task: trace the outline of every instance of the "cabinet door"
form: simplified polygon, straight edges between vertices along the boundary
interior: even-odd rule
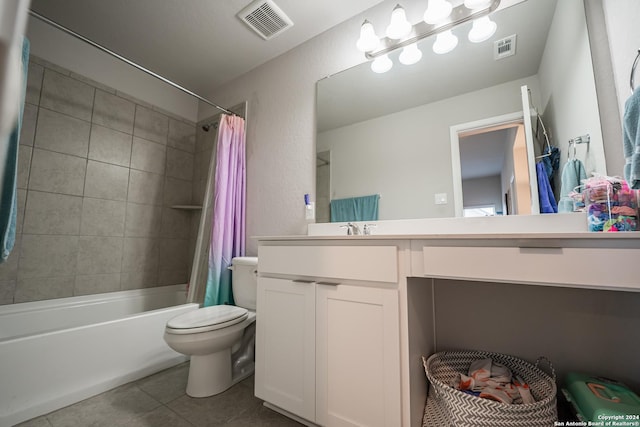
[[[257,397],[294,414],[311,421],[315,421],[315,284],[311,282],[301,282],[289,280],[258,277],[256,338],[255,393]]]
[[[316,324],[317,366],[316,372],[317,394],[316,420],[319,425],[334,427],[350,426],[387,427],[397,427],[401,425],[400,367],[399,314],[397,290],[346,285],[331,285],[317,284]]]

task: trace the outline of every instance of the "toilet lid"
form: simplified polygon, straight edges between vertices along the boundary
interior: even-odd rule
[[[167,327],[173,329],[192,330],[198,328],[216,329],[232,325],[240,322],[247,318],[248,313],[246,309],[240,307],[228,305],[218,305],[198,309],[188,312],[170,319],[167,323]],[[208,328],[208,327],[216,326],[216,328]]]

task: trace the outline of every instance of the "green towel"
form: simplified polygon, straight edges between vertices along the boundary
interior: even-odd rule
[[[367,196],[339,199],[335,199],[330,202],[331,222],[369,221],[373,221],[378,220],[378,203],[380,196],[378,195]]]
[[[569,197],[569,193],[581,184],[587,177],[584,167],[581,161],[577,159],[569,159],[563,169],[561,180],[561,184],[560,199],[558,205],[558,212],[562,213],[565,212],[573,212],[574,208],[573,200]]]

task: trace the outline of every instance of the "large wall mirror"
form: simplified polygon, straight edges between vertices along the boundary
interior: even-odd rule
[[[389,55],[395,64],[388,73],[377,74],[365,63],[319,81],[317,87],[317,158],[316,201],[318,222],[330,222],[330,200],[373,195],[379,195],[379,220],[462,216],[463,207],[494,205],[496,215],[538,213],[518,208],[512,192],[519,185],[499,174],[506,164],[516,164],[514,138],[519,133],[517,128],[500,129],[500,118],[507,118],[517,126],[528,113],[535,112],[542,118],[551,144],[560,150],[559,168],[555,175],[554,190],[559,199],[561,169],[574,148],[569,146],[569,139],[590,135],[590,143],[575,146],[575,156],[583,162],[587,172],[606,173],[603,142],[583,0],[529,0],[501,6],[492,16],[499,29],[490,40],[477,44],[470,43],[466,38],[472,23],[467,23],[453,29],[461,42],[453,52],[439,56],[432,51],[433,36],[421,41],[422,61],[410,66],[399,64],[397,51]],[[544,152],[545,141],[534,117],[532,138],[527,144],[534,160]],[[495,42],[515,35],[513,56],[495,59]],[[529,109],[523,105],[522,89],[525,85],[530,96]],[[488,132],[474,132],[473,125],[487,122]],[[489,183],[496,186],[494,190],[487,190]]]

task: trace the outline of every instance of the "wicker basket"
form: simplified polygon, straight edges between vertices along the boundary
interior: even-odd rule
[[[446,351],[434,354],[427,359],[423,357],[425,371],[431,385],[425,411],[424,425],[442,427],[546,427],[553,426],[557,418],[555,372],[550,376],[538,367],[539,361],[534,365],[515,357],[502,354],[478,351]],[[511,405],[467,394],[450,386],[458,377],[458,373],[467,374],[470,365],[474,360],[489,358],[498,363],[503,364],[527,383],[536,402],[531,404],[526,404],[516,401]]]

